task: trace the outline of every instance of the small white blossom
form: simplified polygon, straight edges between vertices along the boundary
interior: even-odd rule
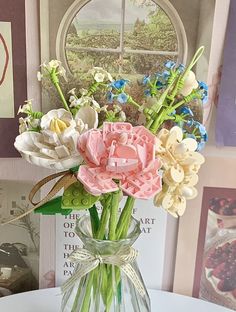
[[[94,80],[97,82],[103,82],[105,78],[105,75],[101,73],[96,73],[94,76]]]
[[[76,96],[76,93],[75,95],[76,88],[71,89],[68,93],[69,94],[72,94],[70,95]]]
[[[27,102],[26,100],[24,105],[19,107],[18,111],[17,115],[18,114],[22,113],[27,114],[31,112],[32,112],[32,100],[28,100]]]
[[[81,106],[79,107],[88,106],[92,106],[96,109],[100,109],[100,106],[97,101],[95,101],[92,97],[86,96],[82,96],[82,97],[71,102],[70,107],[74,107]]]
[[[86,96],[88,94],[88,90],[84,88],[82,88],[79,90],[82,96]]]
[[[121,111],[119,115],[119,120],[125,122],[126,120],[126,115],[124,111]]]
[[[76,97],[72,95],[71,97],[70,95],[69,102],[71,103],[75,101],[76,99]]]
[[[47,71],[45,72],[52,74],[50,73],[54,70],[57,70],[57,74],[61,76],[66,80],[67,80],[66,75],[66,71],[62,65],[62,63],[60,61],[56,60],[52,60],[48,63],[44,62],[41,66],[44,71]],[[41,79],[43,76],[42,74],[42,76]]]
[[[57,60],[51,60],[48,64],[48,69],[53,70],[51,69],[56,69],[61,67],[61,62]]]
[[[24,118],[20,117],[19,120],[19,132],[20,134],[24,132],[28,131],[29,127],[28,128],[28,123],[29,119],[28,118]]]
[[[95,78],[93,79],[97,82],[110,81],[110,82],[114,80],[113,79],[110,73],[107,72],[107,71],[100,67],[96,67],[92,68],[89,72],[89,74],[90,74]]]

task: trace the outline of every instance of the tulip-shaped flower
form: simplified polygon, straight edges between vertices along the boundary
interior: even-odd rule
[[[158,172],[160,165],[160,161],[155,157],[156,137],[148,130],[142,126],[133,127],[131,124],[119,122],[115,123],[111,123],[105,122],[102,129],[93,129],[81,135],[78,140],[78,149],[87,164],[79,167],[78,178],[83,184],[87,191],[94,195],[98,196],[104,193],[116,191],[119,187],[127,194],[135,198],[148,199],[161,191],[161,178]]]

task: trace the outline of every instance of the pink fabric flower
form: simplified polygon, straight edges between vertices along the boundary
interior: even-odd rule
[[[131,124],[119,122],[115,123],[111,123],[105,122],[102,129],[93,129],[81,135],[78,140],[78,149],[87,164],[80,166],[78,174],[78,180],[82,182],[87,191],[94,195],[100,195],[104,193],[112,192],[118,190],[118,186],[115,180],[119,180],[121,189],[127,194],[136,198],[147,199],[161,191],[161,178],[158,172],[160,165],[160,160],[155,158],[155,149],[156,137],[148,130],[142,126],[133,127]]]

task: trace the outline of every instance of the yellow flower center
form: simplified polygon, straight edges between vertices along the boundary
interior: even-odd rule
[[[49,127],[51,131],[56,132],[58,134],[62,133],[63,131],[69,127],[69,123],[66,121],[64,121],[58,118],[53,118],[50,123],[50,127]]]

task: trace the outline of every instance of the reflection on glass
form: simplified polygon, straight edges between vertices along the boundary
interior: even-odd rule
[[[125,26],[124,43],[125,49],[145,50],[156,51],[154,50],[169,51],[177,51],[178,46],[177,42],[177,38],[175,30],[168,16],[157,4],[150,0],[147,1],[143,0],[126,0],[125,15]]]
[[[121,13],[121,0],[112,0],[106,1],[106,4],[104,6],[104,0],[93,0],[84,6],[77,14],[73,20],[68,30],[66,41],[66,45],[70,47],[84,47],[107,48],[111,48],[116,49],[120,44]]]

